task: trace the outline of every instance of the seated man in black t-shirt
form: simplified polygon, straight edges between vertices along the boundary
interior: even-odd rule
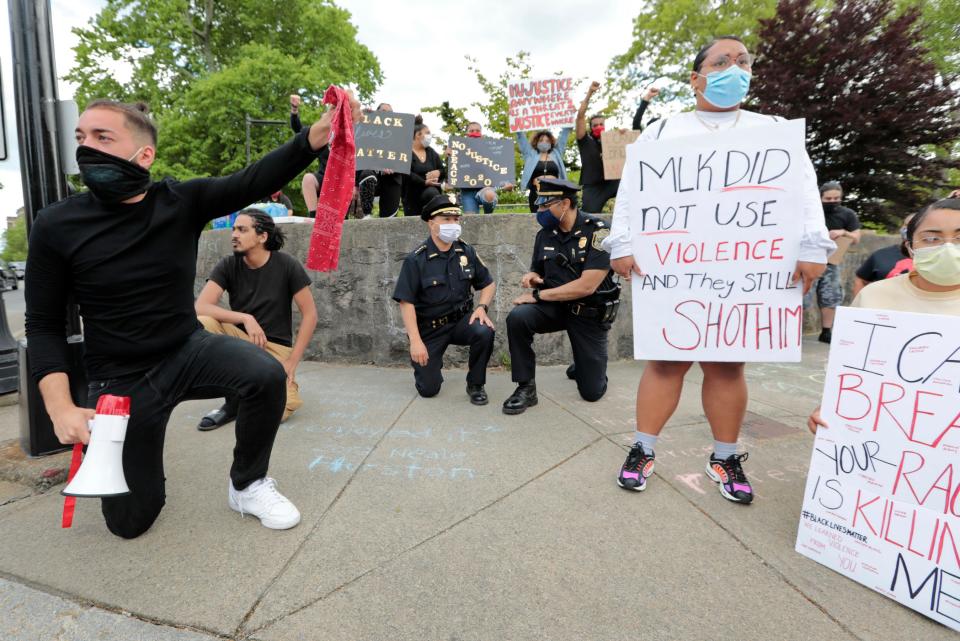
[[[253,343],[281,362],[287,375],[287,392],[285,409],[281,422],[287,420],[302,404],[295,378],[295,371],[313,334],[317,321],[317,310],[309,287],[311,280],[297,259],[278,251],[283,246],[284,237],[270,216],[257,209],[246,209],[237,214],[232,233],[233,255],[222,258],[213,270],[195,304],[199,320],[208,332],[236,337]],[[239,402],[238,397],[228,397],[222,407],[207,414],[198,425],[200,431],[214,430],[236,418]],[[292,343],[292,321],[291,300],[297,304],[302,317],[296,343]],[[224,291],[229,295],[230,311],[217,305]]]
[[[900,243],[882,248],[873,252],[856,271],[854,285],[851,294],[852,298],[856,298],[862,288],[871,283],[908,273],[912,270],[913,262],[905,246],[907,226],[915,214],[910,214],[904,220],[899,230],[901,241]]]

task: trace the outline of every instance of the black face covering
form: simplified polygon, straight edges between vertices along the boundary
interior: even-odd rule
[[[82,145],[77,148],[76,157],[82,180],[97,199],[109,204],[117,203],[145,192],[151,183],[149,171],[130,161]]]
[[[835,214],[840,205],[838,203],[833,202],[829,203],[822,203],[823,210],[826,215],[830,215]]]

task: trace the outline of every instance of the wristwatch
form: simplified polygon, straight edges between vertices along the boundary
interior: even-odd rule
[[[477,304],[477,309],[481,308],[483,309],[485,313],[488,313],[489,312],[489,308],[487,304],[482,304],[482,303],[478,305]]]
[[[542,302],[540,295],[540,290],[538,289],[533,289],[532,294],[533,297],[536,302]]]

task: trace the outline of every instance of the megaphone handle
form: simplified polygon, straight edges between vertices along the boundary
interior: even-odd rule
[[[62,518],[62,529],[71,528],[76,504],[76,497],[69,496],[65,497]],[[82,443],[76,443],[73,448],[71,462],[68,474],[67,482],[72,481],[78,470],[81,462],[83,449]]]

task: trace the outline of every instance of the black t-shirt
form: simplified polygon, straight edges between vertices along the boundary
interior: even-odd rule
[[[593,137],[592,133],[588,133],[576,141],[580,152],[582,168],[580,178],[580,185],[597,185],[606,182],[604,178],[602,154],[602,145],[600,141]],[[619,184],[619,180],[614,179],[608,182]]]
[[[443,316],[458,309],[465,303],[472,300],[473,294],[471,287],[479,292],[493,282],[489,271],[472,246],[462,241],[456,241],[447,252],[441,252],[430,237],[404,260],[393,296],[394,301],[414,303],[418,318],[431,319]]]
[[[232,311],[251,314],[263,330],[269,341],[290,347],[292,343],[292,299],[302,289],[310,285],[311,279],[297,260],[285,253],[274,251],[267,262],[261,268],[253,269],[246,265],[241,255],[226,256],[219,261],[212,271],[209,279],[217,284],[229,294],[230,307]]]
[[[534,179],[545,176],[555,178],[559,177],[559,168],[553,160],[538,160],[535,166],[528,185],[526,186],[530,189],[534,189]]]
[[[843,229],[851,232],[860,229],[861,225],[855,212],[848,208],[838,205],[835,207],[830,207],[831,203],[824,203],[823,206],[826,226],[828,230],[836,230]]]
[[[610,254],[602,248],[601,242],[610,232],[602,220],[585,216],[578,212],[576,221],[568,233],[557,229],[550,231],[543,229],[537,233],[530,269],[540,275],[544,280],[543,288],[555,288],[578,279],[584,270],[602,269],[609,272],[598,289],[605,290],[611,288],[613,273],[610,269]],[[598,302],[597,297],[593,293],[577,301],[588,303]]]
[[[421,162],[416,153],[412,153],[411,172],[404,180],[404,215],[409,216],[419,216],[424,202],[422,202],[423,193],[427,186],[425,182],[425,177],[428,172],[439,169],[440,175],[438,182],[442,183],[446,178],[446,168],[439,154],[431,147],[427,147],[425,155],[425,161]],[[432,187],[433,191],[439,192],[438,188]]]
[[[307,128],[290,141],[246,168],[226,177],[194,179],[180,183],[170,180],[152,183],[142,201],[131,204],[105,204],[88,192],[71,196],[40,211],[31,230],[26,275],[26,330],[31,352],[31,370],[36,381],[53,372],[69,372],[69,357],[65,337],[67,299],[72,295],[78,304],[84,325],[85,363],[89,380],[102,380],[149,370],[181,346],[200,327],[193,304],[198,238],[209,220],[234,212],[285,185],[310,164],[315,157],[308,140]]]
[[[880,249],[872,253],[856,271],[856,276],[867,282],[874,282],[911,272],[912,266],[912,259],[904,255],[899,244]]]

